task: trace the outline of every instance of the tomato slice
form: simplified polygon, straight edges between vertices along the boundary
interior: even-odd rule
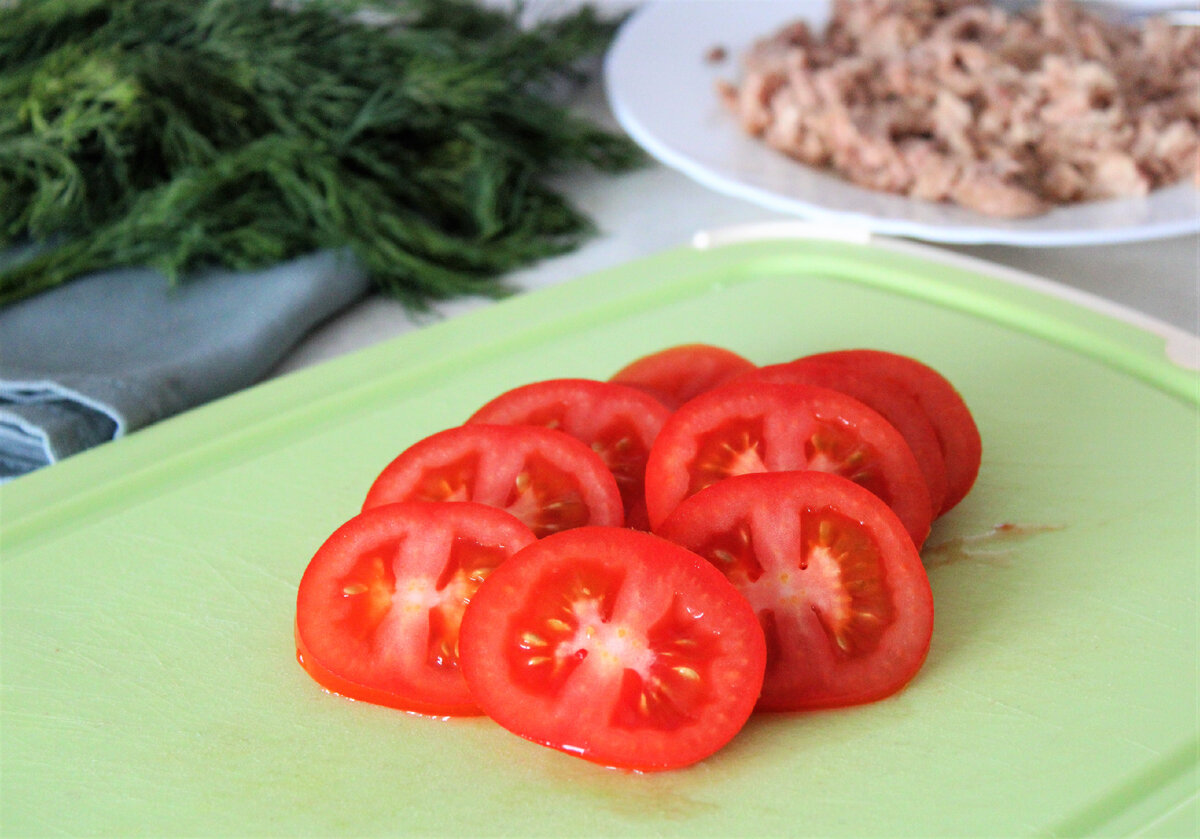
[[[615,478],[622,497],[627,525],[649,525],[645,522],[644,481],[645,463],[650,447],[671,410],[642,390],[602,381],[576,378],[567,378],[535,382],[509,390],[480,407],[467,421],[473,423],[540,425],[560,430],[586,443],[600,456]]]
[[[670,347],[642,357],[625,366],[611,377],[610,381],[642,389],[671,408],[675,408],[697,395],[717,387],[754,368],[754,363],[727,348],[701,343],[691,343]]]
[[[938,514],[944,514],[958,504],[969,492],[976,480],[981,463],[982,446],[980,434],[972,414],[961,395],[947,378],[927,364],[905,355],[875,349],[850,349],[814,354],[805,358],[848,366],[890,378],[913,396],[931,421],[941,447],[947,471],[947,492]]]
[[[704,556],[742,592],[758,615],[767,640],[768,662],[758,710],[796,710],[851,705],[882,699],[904,687],[920,669],[929,648],[933,624],[933,600],[926,572],[902,522],[879,498],[845,478],[819,471],[748,474],[719,482],[682,502],[658,530],[663,536]]]
[[[538,536],[587,524],[620,526],[623,522],[623,506],[617,483],[600,457],[582,442],[561,431],[537,426],[469,424],[440,431],[413,444],[385,467],[368,490],[362,509],[402,501],[474,501],[501,508],[516,516]]]
[[[463,673],[478,704],[498,724],[532,741],[608,766],[647,771],[681,767],[710,756],[739,732],[752,711],[761,687],[766,651],[763,633],[749,604],[721,574],[698,555],[650,534],[621,528],[585,527],[549,536],[524,549],[503,564],[481,585],[463,620],[460,645]]]
[[[812,469],[840,474],[866,487],[885,501],[901,518],[918,548],[928,534],[932,516],[928,489],[917,461],[900,433],[882,415],[846,394],[829,389],[791,383],[753,381],[732,383],[696,397],[679,408],[662,428],[647,460],[646,496],[649,521],[655,530],[680,501],[723,478],[746,473]]]
[[[947,492],[947,474],[944,456],[935,430],[927,415],[912,395],[893,380],[869,370],[806,358],[789,362],[763,366],[742,376],[739,380],[752,380],[799,383],[834,389],[852,396],[878,412],[901,433],[917,460],[928,486],[932,510],[940,511]]]
[[[429,715],[472,715],[480,713],[460,672],[458,656],[459,629],[465,608],[483,579],[512,554],[536,540],[534,534],[511,514],[477,503],[412,502],[379,506],[361,513],[338,528],[316,552],[299,582],[294,630],[298,660],[313,679],[330,691],[354,699]]]

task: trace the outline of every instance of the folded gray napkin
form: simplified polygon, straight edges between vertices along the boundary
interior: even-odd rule
[[[120,269],[95,274],[0,309],[0,480],[7,480],[261,380],[306,331],[367,293],[367,274],[347,252],[321,252],[260,271],[240,273],[216,270],[174,285],[150,269]]]

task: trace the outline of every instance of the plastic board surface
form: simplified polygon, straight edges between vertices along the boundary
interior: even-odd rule
[[[1200,378],[1163,360],[1161,340],[1125,323],[970,269],[867,246],[824,241],[771,241],[702,250],[683,248],[508,301],[245,391],[0,487],[0,687],[0,829],[7,835],[651,835],[655,836],[1195,834],[1197,770],[1198,413]],[[430,432],[459,422],[490,397],[516,384],[556,376],[606,377],[637,355],[689,340],[722,344],[762,364],[829,349],[866,345],[908,353],[937,367],[957,385],[977,417],[986,450],[977,486],[965,502],[937,523],[924,551],[937,609],[933,649],[913,684],[892,699],[847,710],[755,717],[730,746],[690,770],[647,775],[610,771],[518,739],[485,719],[433,720],[348,701],[321,691],[295,662],[291,628],[297,583],[313,551],[336,526],[354,514],[371,479],[398,451]]]

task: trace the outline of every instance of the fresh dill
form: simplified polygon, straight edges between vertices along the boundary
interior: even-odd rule
[[[156,267],[174,281],[205,265],[250,270],[323,248],[350,248],[380,289],[418,308],[437,298],[504,292],[503,272],[575,246],[592,230],[587,216],[547,184],[549,176],[583,166],[616,173],[637,165],[642,156],[628,139],[580,117],[550,93],[606,47],[619,21],[602,18],[591,6],[522,24],[520,5],[504,11],[463,0],[293,0],[29,0],[0,6],[0,249],[33,243],[35,256],[0,269],[0,306],[104,268],[135,265]]]

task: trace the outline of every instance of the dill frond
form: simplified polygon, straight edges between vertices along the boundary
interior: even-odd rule
[[[203,266],[253,269],[323,248],[351,248],[368,269],[377,287],[415,307],[458,294],[504,294],[499,275],[534,260],[575,247],[592,229],[585,215],[546,185],[549,175],[585,165],[613,173],[639,165],[643,156],[628,139],[582,120],[546,93],[561,79],[579,76],[581,62],[602,52],[619,21],[601,19],[591,7],[528,25],[519,22],[520,6],[506,12],[460,0],[304,0],[286,5],[266,0],[43,0],[0,7],[0,248],[32,242],[43,245],[32,258],[0,269],[0,305],[104,268],[148,264],[176,280]]]

